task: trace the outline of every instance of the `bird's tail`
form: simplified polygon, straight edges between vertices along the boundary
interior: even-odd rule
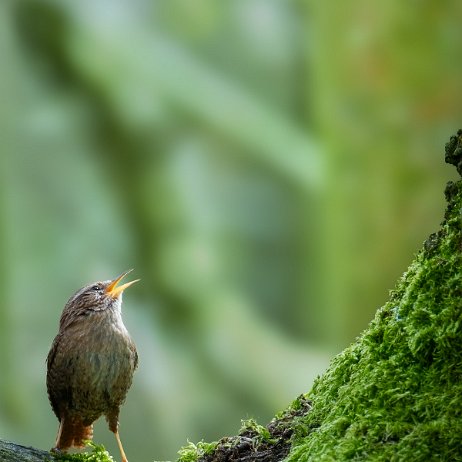
[[[62,418],[60,422],[55,448],[61,451],[66,451],[72,447],[84,447],[86,441],[92,440],[93,436],[93,425],[84,425],[81,420],[74,419],[67,417],[69,418]]]

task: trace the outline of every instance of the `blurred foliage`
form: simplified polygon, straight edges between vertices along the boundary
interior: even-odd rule
[[[143,282],[125,294],[124,318],[139,348],[141,365],[121,417],[121,431],[127,453],[136,453],[138,460],[171,458],[187,438],[212,440],[233,432],[241,418],[267,419],[303,391],[326,366],[326,358],[349,343],[363,329],[425,236],[436,228],[441,216],[443,183],[453,174],[440,163],[440,146],[460,122],[462,62],[458,4],[388,2],[380,5],[354,0],[332,7],[329,2],[262,0],[209,1],[98,1],[8,0],[0,3],[1,102],[0,262],[0,435],[45,448],[52,444],[57,424],[47,402],[44,381],[46,356],[64,303],[77,288],[92,280],[107,279],[133,266]],[[113,439],[101,421],[95,437],[115,453]]]

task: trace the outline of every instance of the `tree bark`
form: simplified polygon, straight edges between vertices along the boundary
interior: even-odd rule
[[[21,445],[0,439],[0,462],[43,462],[48,461],[50,462],[56,460],[53,454],[47,451]]]

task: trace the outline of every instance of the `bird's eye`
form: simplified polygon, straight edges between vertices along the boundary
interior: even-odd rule
[[[102,286],[98,284],[97,284],[91,287],[92,292],[93,291],[100,291],[102,290]]]

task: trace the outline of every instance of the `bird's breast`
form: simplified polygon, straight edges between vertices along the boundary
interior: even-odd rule
[[[71,381],[75,389],[88,390],[88,393],[103,392],[112,395],[120,389],[127,389],[130,385],[135,366],[135,347],[120,317],[115,319],[98,314],[92,315],[91,322],[86,322],[75,326],[72,332],[68,332],[68,340],[66,348],[70,361],[69,365],[72,369]]]

